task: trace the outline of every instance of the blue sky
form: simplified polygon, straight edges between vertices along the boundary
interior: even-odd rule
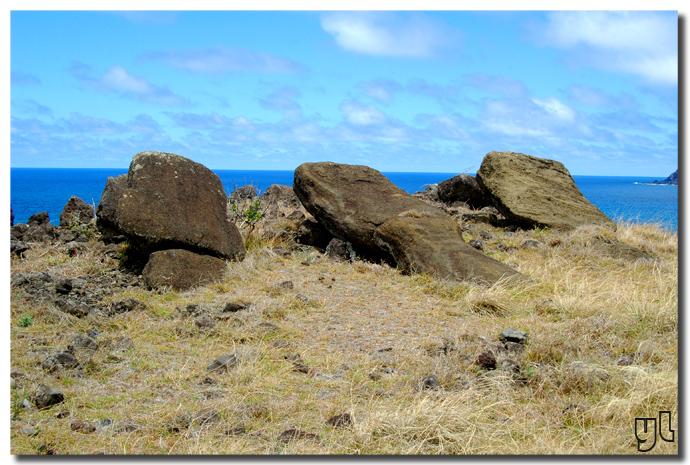
[[[620,175],[665,177],[678,168],[678,11],[556,11],[376,11],[189,11],[117,12],[95,11],[12,11],[10,36],[11,98],[10,164],[14,167],[127,167],[134,154],[147,149],[177,153],[216,169],[293,169],[304,162],[328,161],[367,165],[383,171],[475,172],[489,151],[513,151],[559,160],[575,175]]]

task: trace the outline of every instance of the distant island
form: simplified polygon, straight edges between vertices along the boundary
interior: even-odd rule
[[[649,183],[649,184],[662,185],[678,185],[678,170],[676,170],[676,171],[666,178],[665,180],[661,181],[656,180]]]

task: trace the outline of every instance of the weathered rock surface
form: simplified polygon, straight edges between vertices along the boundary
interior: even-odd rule
[[[127,187],[128,174],[123,174],[116,177],[108,177],[105,186],[95,213],[97,218],[96,225],[101,232],[105,242],[111,242],[113,238],[118,237],[116,212],[119,198]]]
[[[293,190],[308,212],[335,237],[351,242],[358,252],[376,256],[381,253],[374,241],[374,231],[388,219],[401,213],[412,210],[423,212],[432,217],[448,217],[445,213],[412,196],[396,186],[377,170],[362,165],[351,165],[324,162],[320,163],[304,163],[295,170]]]
[[[295,235],[295,239],[299,244],[308,245],[322,249],[325,249],[333,238],[334,238],[332,234],[320,224],[318,222],[311,219],[306,219],[299,226]]]
[[[390,219],[376,229],[374,239],[377,245],[390,253],[403,273],[417,272],[430,274],[442,279],[461,280],[470,280],[492,284],[505,277],[518,277],[522,275],[506,265],[476,250],[462,239],[460,224],[451,218],[423,217],[419,218],[398,216]]]
[[[243,241],[235,225],[228,220],[226,214],[226,198],[222,183],[217,175],[204,166],[178,155],[168,153],[147,151],[136,154],[133,158],[129,169],[126,188],[118,200],[116,211],[117,228],[139,249],[147,253],[174,248],[185,249],[229,259],[242,260],[245,255]]]
[[[228,197],[228,202],[236,202],[241,200],[246,199],[252,200],[257,198],[257,193],[256,188],[252,185],[247,185],[240,187],[236,188]]]
[[[226,268],[226,264],[223,260],[207,255],[202,255],[182,249],[172,249],[154,252],[150,255],[149,260],[143,270],[142,275],[145,285],[150,288],[171,287],[176,290],[181,291],[208,284],[221,279]]]
[[[40,212],[31,216],[28,221],[21,239],[32,242],[48,242],[52,240],[56,237],[55,228],[51,225],[49,216],[47,212]],[[15,231],[22,229],[18,223],[13,229]]]
[[[94,210],[92,206],[88,204],[78,197],[74,196],[71,196],[60,215],[60,221],[59,223],[60,227],[66,227],[78,224],[88,224],[94,217]]]
[[[438,198],[443,202],[449,204],[458,201],[465,202],[470,208],[479,209],[483,207],[491,205],[491,201],[478,183],[475,177],[467,174],[460,174],[438,184]]]
[[[268,205],[280,203],[294,208],[298,208],[301,206],[301,202],[294,192],[293,187],[285,185],[273,184],[266,189],[266,190],[259,198],[263,205]]]
[[[64,401],[65,397],[64,393],[56,389],[44,384],[40,384],[35,392],[35,403],[37,408],[41,409],[46,408]]]
[[[493,205],[511,222],[526,227],[536,226],[567,230],[588,224],[596,224],[614,228],[616,224],[586,199],[575,184],[573,178],[563,164],[556,161],[513,152],[490,152],[485,156],[476,178],[480,186],[491,196]]]

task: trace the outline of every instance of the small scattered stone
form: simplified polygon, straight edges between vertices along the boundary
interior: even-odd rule
[[[505,359],[500,362],[501,369],[511,372],[515,374],[518,374],[520,370],[520,365],[516,362],[510,359]]]
[[[78,367],[79,363],[75,356],[69,351],[59,353],[50,355],[44,360],[42,364],[42,368],[48,372],[54,372],[61,369],[73,369]]]
[[[57,453],[55,449],[51,447],[49,447],[46,443],[42,443],[37,447],[37,451],[39,454],[50,455],[57,455]]]
[[[293,354],[283,357],[287,360],[292,361],[294,366],[294,370],[303,373],[309,373],[309,368],[304,362],[299,354]]]
[[[192,422],[192,418],[190,414],[181,414],[176,417],[167,424],[167,430],[171,433],[178,433],[184,429],[188,429]]]
[[[215,371],[220,373],[224,372],[228,372],[230,369],[235,367],[239,362],[239,358],[235,353],[219,357],[209,364],[206,370],[209,371]]]
[[[68,346],[68,350],[73,351],[77,349],[85,349],[95,351],[98,349],[99,345],[94,339],[86,335],[78,334],[73,336]]]
[[[63,410],[59,412],[54,416],[58,419],[62,419],[67,418],[71,416],[71,412],[68,410]]]
[[[616,365],[623,366],[629,366],[633,364],[634,360],[634,356],[631,354],[628,354],[620,356],[616,362]]]
[[[484,250],[484,244],[481,240],[475,239],[473,239],[469,241],[469,245],[470,245],[476,249],[482,251],[480,250]]]
[[[267,322],[261,322],[263,323],[259,323],[258,326],[266,328],[274,331],[280,329],[280,327],[274,324]]]
[[[109,307],[109,313],[114,314],[118,314],[130,312],[136,310],[144,309],[146,306],[145,304],[135,299],[130,298],[124,301],[120,301],[112,302]]]
[[[248,307],[247,305],[238,303],[230,302],[223,307],[222,312],[225,313],[232,313],[247,309]]]
[[[141,426],[137,424],[133,421],[129,419],[125,419],[116,423],[115,428],[114,426],[114,431],[118,433],[127,432],[133,432],[141,429]]]
[[[246,434],[246,430],[244,426],[239,426],[237,427],[231,428],[225,431],[225,434],[228,435],[233,436]]]
[[[100,335],[103,332],[97,329],[92,329],[94,330],[90,330],[87,334],[87,336],[93,339],[97,338],[99,334]]]
[[[221,417],[219,413],[215,408],[210,407],[200,410],[195,416],[193,422],[200,426],[216,422],[221,420]]]
[[[480,354],[477,358],[477,363],[483,368],[488,370],[492,370],[496,368],[496,360],[491,352],[485,352]]]
[[[524,352],[525,348],[522,344],[514,342],[509,341],[504,344],[505,349],[509,352],[520,353],[520,352]]]
[[[507,328],[502,331],[499,337],[501,342],[513,342],[521,344],[525,344],[528,339],[528,333],[524,331],[512,329],[513,328]]]
[[[317,434],[305,432],[295,428],[293,428],[285,431],[280,434],[278,438],[279,442],[288,442],[296,440],[307,439],[312,439],[317,440],[320,438]]]
[[[30,426],[28,426],[21,429],[21,434],[29,436],[34,436],[38,435],[39,431],[35,428]]]
[[[344,414],[335,415],[330,418],[326,421],[327,424],[334,427],[346,427],[352,424],[352,419],[349,413],[342,413]]]
[[[204,315],[195,321],[195,325],[201,330],[213,328],[216,324],[215,321],[208,316]]]
[[[436,389],[440,388],[440,383],[438,377],[434,375],[431,375],[427,377],[422,381],[422,389]]]
[[[81,420],[74,420],[70,426],[71,430],[85,434],[89,434],[96,431],[96,426],[92,423],[87,421]]]
[[[106,419],[101,419],[98,424],[99,427],[103,429],[103,428],[107,428],[113,425],[113,423],[114,423],[112,419],[104,418]]]
[[[291,252],[284,248],[284,247],[277,246],[272,248],[272,251],[281,257],[287,257],[291,256]]]
[[[61,280],[57,282],[55,289],[57,293],[65,295],[69,294],[72,290],[73,288],[73,284],[71,279],[61,279]]]
[[[22,407],[26,409],[30,409],[34,407],[34,406],[28,399],[24,399],[22,402]]]
[[[301,301],[305,304],[307,304],[309,301],[309,299],[305,296],[301,294],[297,294],[296,297],[297,299]]]
[[[288,280],[289,281],[284,281],[276,285],[278,288],[287,289],[294,289],[294,284],[292,281]]]
[[[540,242],[532,240],[526,240],[521,246],[522,249],[530,248],[534,248],[538,247],[542,245]]]

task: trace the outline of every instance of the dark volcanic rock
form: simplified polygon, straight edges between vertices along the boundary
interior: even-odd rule
[[[94,210],[92,206],[88,204],[78,197],[71,196],[60,215],[60,221],[59,223],[60,227],[66,227],[79,224],[88,224],[94,217]]]
[[[245,185],[234,190],[228,197],[228,201],[232,202],[236,202],[244,199],[248,199],[252,200],[257,198],[257,193],[255,187],[252,185]]]
[[[344,414],[335,415],[330,418],[326,421],[327,424],[334,427],[346,427],[352,424],[352,419],[350,413],[342,413]]]
[[[378,228],[375,233],[375,241],[383,249],[389,251],[403,273],[419,272],[431,274],[441,279],[470,280],[493,284],[503,277],[521,277],[521,275],[510,267],[476,250],[462,239],[461,228],[452,218],[427,218],[393,217]]]
[[[79,363],[75,356],[71,352],[67,351],[66,352],[62,352],[48,356],[42,363],[42,368],[48,372],[53,372],[62,369],[73,369],[78,367]]]
[[[123,174],[116,177],[108,177],[105,186],[95,213],[97,218],[96,225],[101,232],[104,242],[123,242],[115,238],[119,237],[125,238],[119,232],[117,226],[116,212],[119,199],[127,186],[128,174]]]
[[[56,237],[55,228],[51,225],[49,216],[47,212],[40,212],[31,216],[27,224],[27,228],[22,237],[25,241],[42,242],[48,242],[52,240]]]
[[[59,403],[63,402],[65,399],[65,395],[60,391],[44,384],[40,384],[35,393],[35,403],[37,408],[41,409],[46,408]]]
[[[444,212],[412,196],[396,186],[379,172],[367,166],[339,164],[328,162],[321,163],[304,163],[295,170],[293,190],[308,212],[335,237],[351,242],[357,252],[377,256],[381,253],[374,241],[374,230],[388,219],[401,213],[412,210],[425,213],[429,216],[438,217],[447,216]]]
[[[521,344],[525,344],[528,339],[528,333],[524,331],[520,330],[516,330],[511,328],[505,328],[500,334],[499,339],[503,342],[512,342]]]
[[[169,249],[186,249],[223,258],[241,260],[245,255],[243,241],[235,225],[226,216],[226,198],[220,178],[205,166],[178,155],[168,153],[147,151],[136,154],[133,158],[129,169],[126,188],[117,201],[116,216],[117,229],[123,232],[136,248],[147,254],[155,251]]]
[[[172,249],[159,251],[152,253],[147,264],[143,269],[142,276],[147,287],[152,289],[168,286],[181,291],[208,284],[221,279],[226,269],[226,261],[207,255],[202,255],[182,249]]]
[[[310,219],[306,219],[300,225],[295,235],[295,240],[300,244],[308,245],[322,249],[325,249],[334,237],[329,231],[317,222]]]
[[[292,187],[285,185],[273,184],[266,189],[266,190],[259,198],[263,205],[280,204],[298,209],[301,205],[299,198],[295,194]]]
[[[477,364],[484,368],[488,370],[492,370],[496,368],[496,360],[491,352],[485,352],[478,355],[477,360]]]
[[[511,152],[490,152],[485,157],[477,174],[477,182],[491,196],[493,205],[504,215],[509,222],[526,227],[548,227],[556,229],[573,229],[581,225],[594,224],[615,228],[615,223],[586,199],[575,184],[573,178],[563,164],[557,161]]]
[[[350,261],[354,261],[355,253],[350,242],[344,241],[333,237],[326,248],[325,254],[330,258],[336,261],[345,262]]]
[[[212,361],[209,365],[205,371],[226,372],[235,367],[239,362],[239,356],[235,353],[227,355],[216,358],[213,362]]]
[[[490,198],[482,189],[474,176],[464,174],[460,174],[452,178],[444,181],[438,184],[438,197],[442,202],[450,204],[454,202],[459,201],[466,203],[470,208],[479,209],[483,207],[492,205]]]

